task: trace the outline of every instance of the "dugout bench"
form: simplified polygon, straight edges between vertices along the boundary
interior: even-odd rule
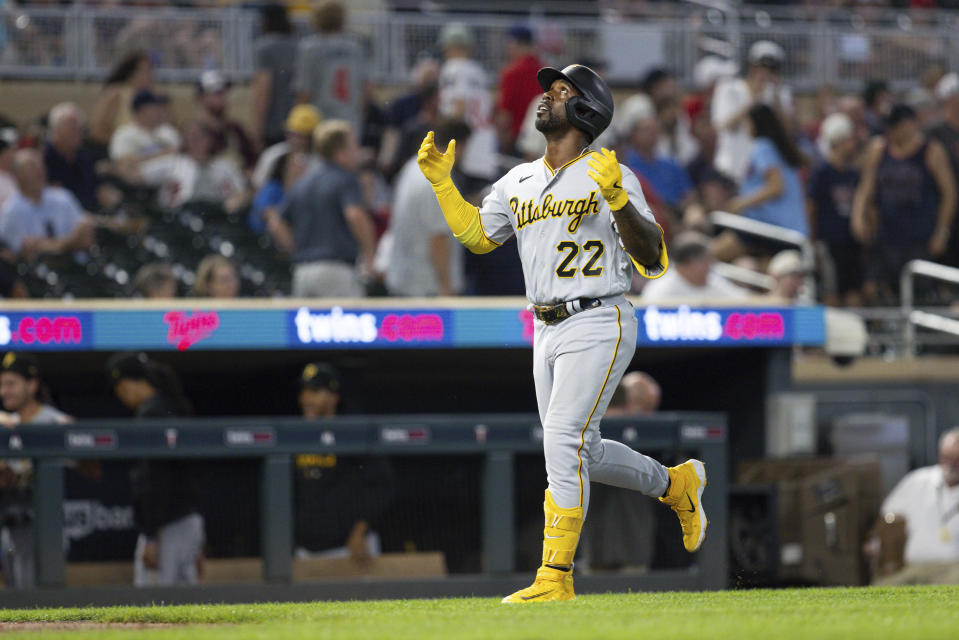
[[[307,422],[297,418],[244,418],[81,421],[70,425],[37,425],[0,434],[0,458],[33,458],[34,467],[34,495],[36,535],[36,574],[38,587],[62,587],[65,583],[63,531],[64,460],[73,459],[204,458],[260,458],[261,546],[264,582],[275,583],[262,588],[275,599],[283,599],[274,587],[284,585],[289,591],[292,574],[293,486],[293,455],[304,453],[407,455],[470,454],[483,456],[481,535],[483,575],[470,577],[476,585],[487,579],[515,577],[514,482],[514,455],[542,452],[542,430],[537,416],[530,414],[354,416]],[[640,451],[674,451],[701,458],[710,472],[709,487],[702,500],[711,521],[707,538],[689,570],[654,570],[641,575],[613,576],[595,587],[599,590],[721,589],[727,585],[727,429],[723,413],[662,413],[644,417],[605,419],[602,425],[603,437],[618,440]],[[328,597],[356,597],[357,586],[343,582],[341,591],[333,590]],[[381,597],[403,597],[411,592],[402,585],[394,596],[380,588]],[[464,576],[442,579],[460,585],[453,593],[463,593]],[[443,592],[442,585],[424,593]]]

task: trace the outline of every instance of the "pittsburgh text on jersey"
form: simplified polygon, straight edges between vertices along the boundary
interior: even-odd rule
[[[559,218],[566,215],[572,218],[569,223],[567,229],[571,233],[575,233],[581,224],[584,215],[598,214],[600,206],[597,189],[589,192],[587,198],[558,200],[553,198],[553,194],[547,194],[540,205],[536,205],[532,198],[520,203],[520,199],[514,196],[509,199],[509,205],[516,218],[516,228],[521,229],[536,222],[550,218]]]

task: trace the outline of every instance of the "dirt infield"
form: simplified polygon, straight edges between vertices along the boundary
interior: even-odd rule
[[[0,633],[9,632],[38,631],[79,630],[116,629],[150,629],[169,628],[183,626],[205,626],[203,625],[189,625],[173,623],[136,623],[117,622],[111,623],[84,621],[52,621],[48,622],[0,622]]]

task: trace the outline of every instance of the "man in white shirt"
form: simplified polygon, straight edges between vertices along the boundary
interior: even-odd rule
[[[641,294],[644,302],[659,302],[665,300],[703,301],[724,300],[739,300],[747,297],[749,293],[712,271],[714,259],[710,249],[709,238],[697,232],[687,231],[677,235],[670,244],[671,260],[670,269],[660,278],[648,281]]]
[[[923,565],[929,581],[935,581],[936,570],[944,565],[953,565],[953,576],[957,573],[955,565],[959,564],[959,427],[955,427],[941,435],[939,442],[939,457],[938,464],[920,468],[910,472],[899,482],[882,504],[882,514],[900,514],[906,521],[906,542],[904,558],[908,571],[916,565]]]
[[[474,36],[463,23],[450,23],[443,27],[440,37],[444,60],[440,70],[438,83],[439,91],[439,112],[443,118],[463,119],[472,131],[470,149],[464,154],[460,169],[469,176],[491,180],[498,172],[496,131],[493,126],[493,102],[488,74],[478,62],[471,58],[474,42]]]
[[[167,153],[176,151],[172,137],[164,131],[168,125],[163,125],[166,115],[165,106],[168,101],[166,96],[147,90],[141,90],[135,94],[132,100],[132,121],[118,128],[110,140],[109,153],[111,160],[118,162],[140,162]]]
[[[782,47],[772,41],[762,40],[751,45],[748,58],[749,67],[745,78],[726,78],[718,83],[714,92],[711,105],[711,120],[717,131],[717,149],[714,163],[717,169],[738,183],[745,175],[748,166],[751,137],[748,127],[748,112],[753,105],[760,102],[767,104],[773,108],[784,122],[788,123],[793,113],[792,94],[790,89],[782,84],[781,68],[786,59]]]
[[[215,141],[213,134],[201,122],[193,122],[187,129],[185,139],[185,153],[169,154],[144,162],[140,170],[145,183],[160,186],[159,203],[164,207],[175,208],[192,201],[220,203],[227,212],[238,210],[247,202],[249,197],[246,181],[238,167],[227,156],[213,156]]]
[[[448,296],[460,293],[463,287],[463,250],[452,235],[429,181],[422,175],[414,156],[401,170],[396,181],[389,233],[393,239],[385,279],[387,287],[391,295],[416,296]],[[470,134],[468,126],[460,119],[439,124],[434,138],[441,147],[453,139],[457,140],[456,154],[460,156],[468,147],[466,142]]]
[[[48,186],[43,158],[36,149],[21,149],[14,154],[12,172],[17,184],[18,192],[6,202],[0,211],[0,244],[16,255],[29,260],[40,254],[62,254],[89,248],[93,243],[96,223],[92,216],[84,213],[80,205],[71,193],[59,187]]]

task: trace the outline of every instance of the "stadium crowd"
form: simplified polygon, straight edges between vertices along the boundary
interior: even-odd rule
[[[0,138],[0,238],[4,295],[61,297],[289,295],[310,296],[522,294],[524,288],[514,247],[485,256],[467,255],[451,236],[428,185],[411,159],[425,132],[436,129],[438,142],[458,139],[457,184],[478,205],[492,182],[514,163],[540,157],[544,144],[532,121],[540,90],[534,74],[541,65],[534,31],[519,23],[508,31],[508,64],[494,77],[473,58],[474,36],[464,24],[447,23],[434,50],[424,51],[410,74],[409,87],[385,102],[376,99],[361,46],[346,32],[346,11],[341,3],[325,2],[312,13],[314,34],[297,39],[284,5],[262,6],[247,128],[229,107],[231,84],[218,70],[205,71],[197,78],[191,118],[177,123],[167,95],[155,84],[150,55],[136,50],[116,63],[89,114],[70,102],[55,105],[37,126],[3,129]],[[619,94],[614,123],[594,146],[613,148],[638,178],[669,243],[675,267],[656,283],[636,281],[634,291],[650,298],[724,298],[766,293],[794,298],[802,293],[801,278],[814,269],[821,300],[831,304],[888,304],[896,301],[898,274],[907,261],[918,257],[959,265],[959,242],[954,229],[959,148],[959,75],[933,68],[905,95],[896,95],[880,80],[866,82],[861,94],[840,94],[826,87],[800,103],[781,75],[787,54],[777,42],[753,42],[743,63],[710,55],[699,60],[688,92],[668,68],[653,68]],[[799,233],[818,247],[816,265],[808,264],[789,244],[712,226],[708,213],[722,210]],[[766,273],[773,279],[749,278],[746,271]],[[715,261],[733,265],[717,274]],[[603,61],[587,62],[603,72]]]

